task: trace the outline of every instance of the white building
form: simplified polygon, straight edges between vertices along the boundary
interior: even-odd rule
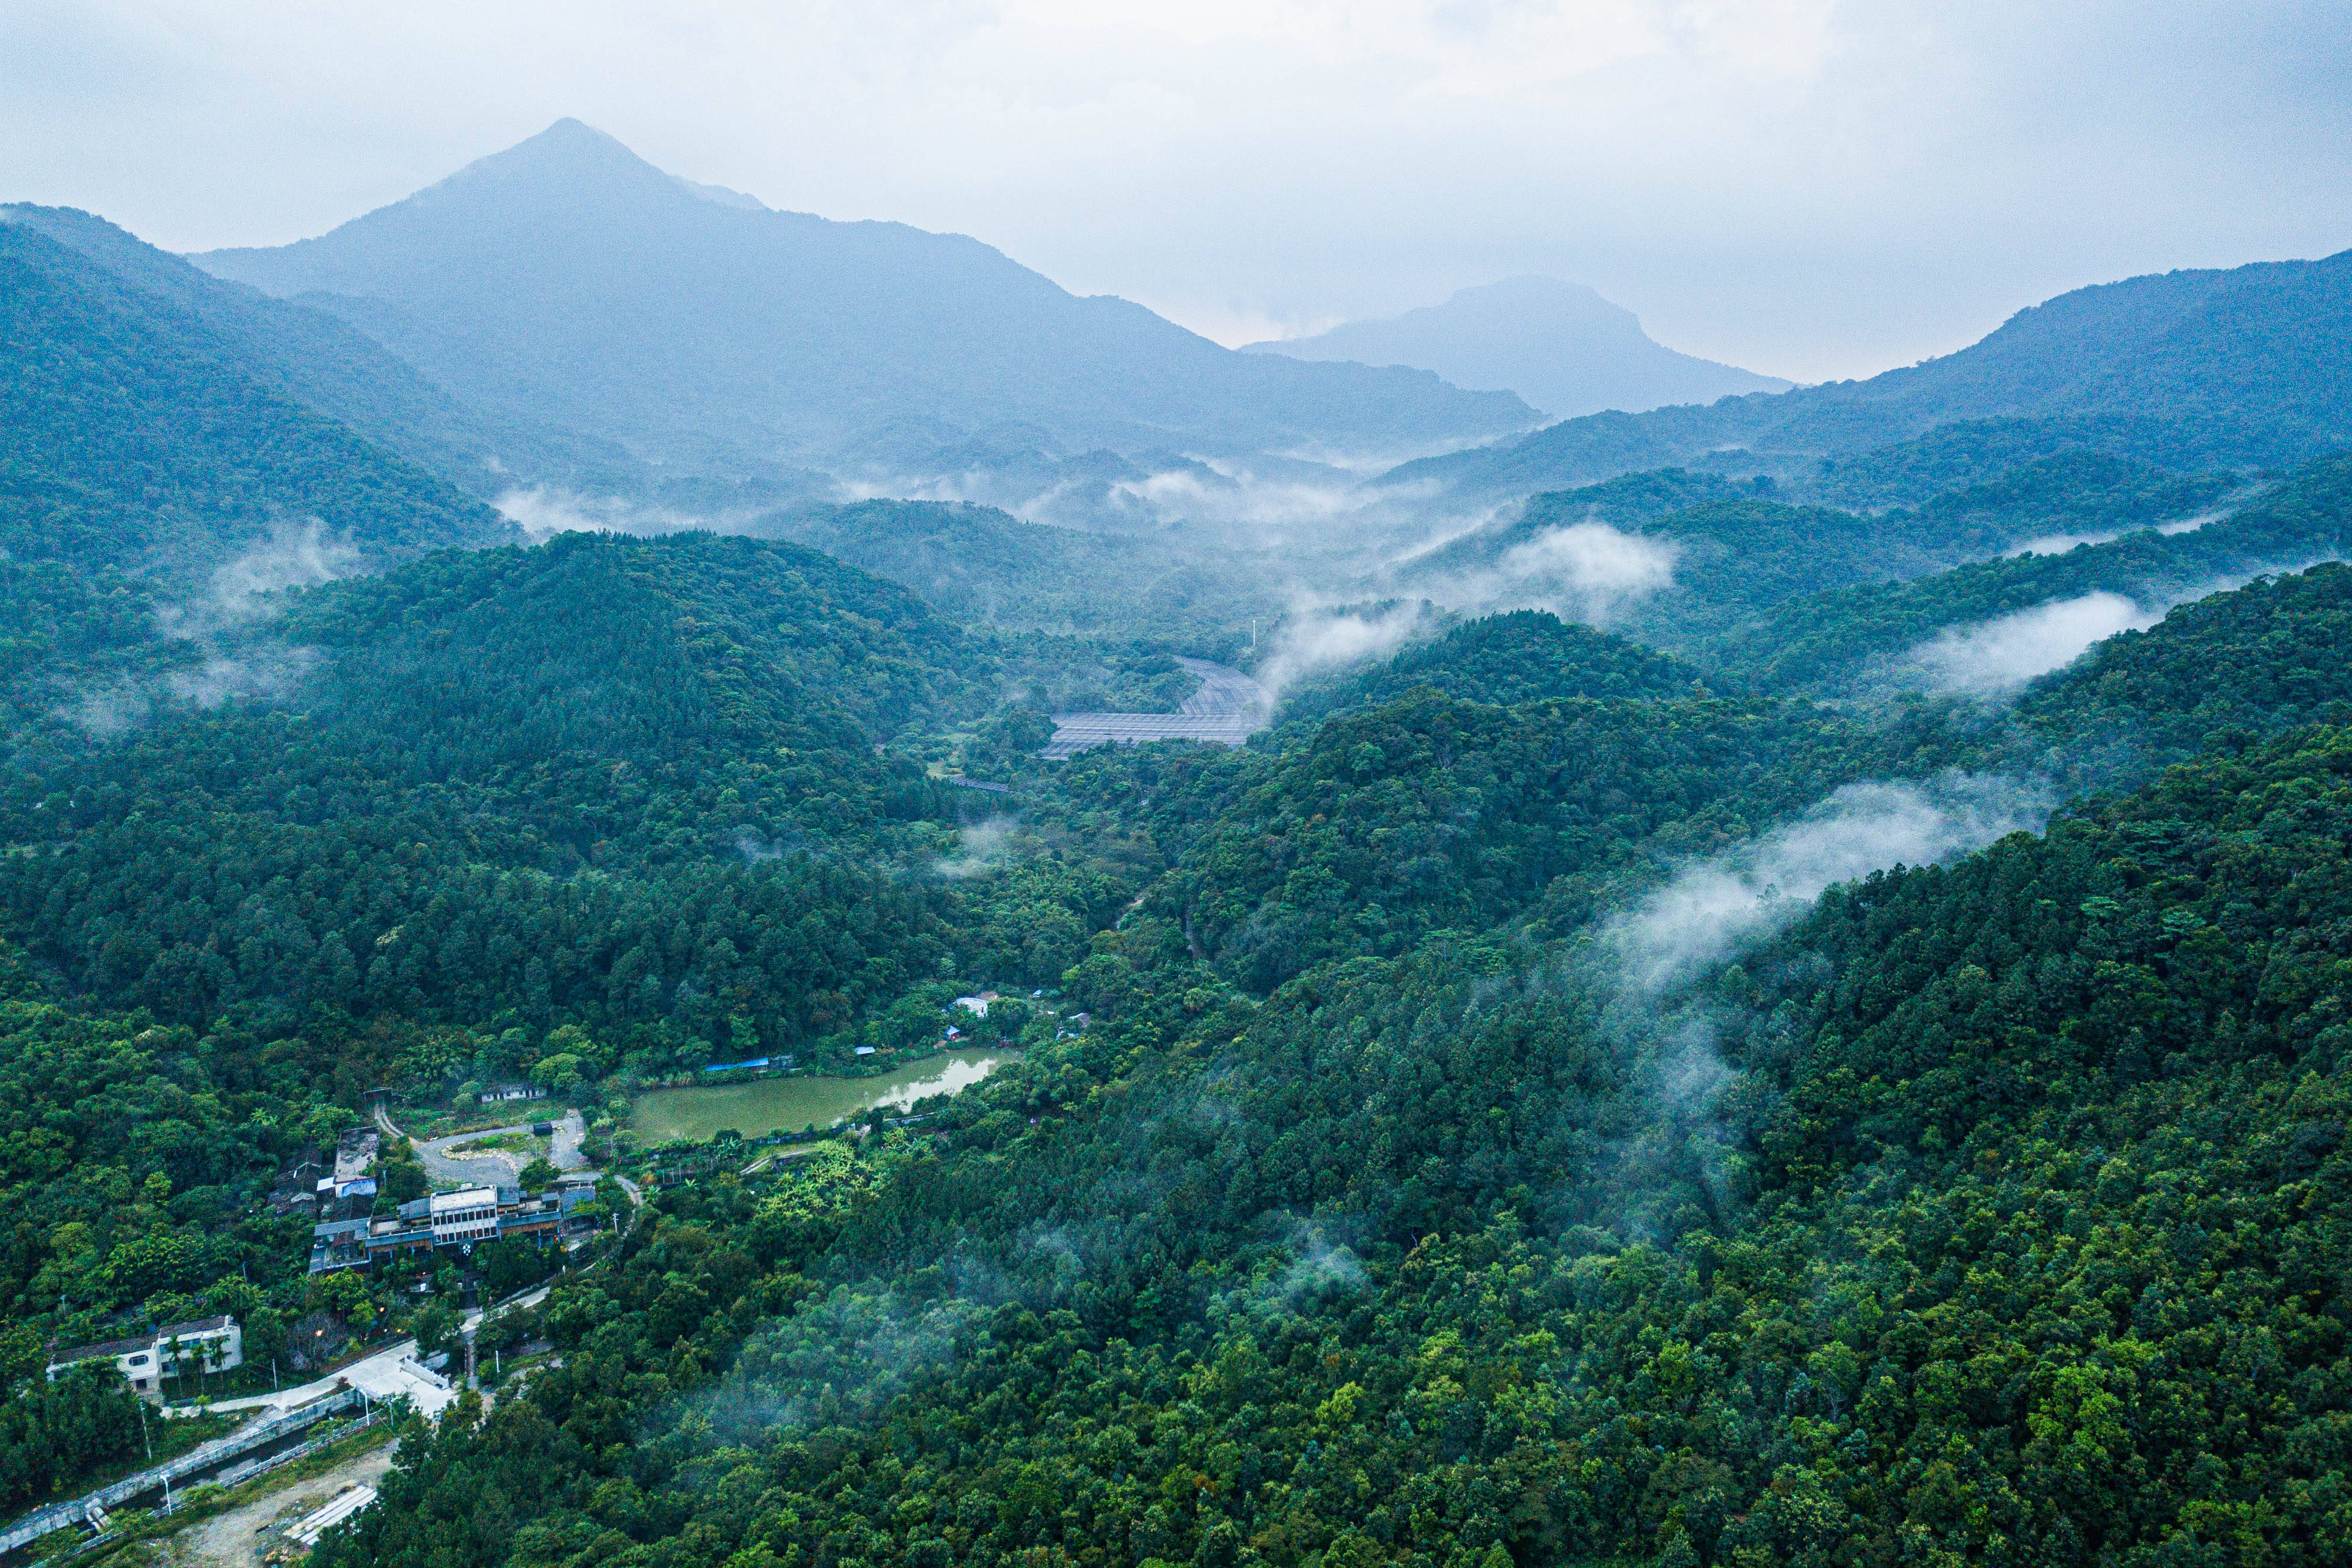
[[[52,1381],[74,1365],[102,1359],[112,1360],[119,1374],[141,1395],[157,1395],[162,1379],[232,1369],[243,1364],[241,1329],[232,1317],[223,1316],[168,1325],[148,1335],[84,1346],[58,1353],[47,1364],[47,1376]]]
[[[230,1316],[222,1316],[166,1326],[157,1333],[155,1343],[163,1377],[175,1376],[183,1373],[223,1371],[243,1364],[241,1328]]]
[[[499,1232],[499,1196],[497,1187],[485,1186],[434,1194],[429,1200],[429,1222],[435,1247],[457,1246],[478,1241],[497,1239]]]

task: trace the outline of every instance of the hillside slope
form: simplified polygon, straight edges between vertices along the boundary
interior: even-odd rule
[[[830,458],[872,430],[912,423],[940,446],[1007,422],[1034,424],[1070,443],[1132,449],[1187,439],[1249,449],[1313,444],[1394,448],[1524,427],[1532,414],[1509,394],[1461,392],[1423,371],[1307,364],[1233,353],[1117,298],[1076,298],[979,242],[887,223],[841,223],[713,198],[644,162],[612,139],[568,120],[428,189],[315,238],[275,249],[219,251],[193,258],[208,271],[339,312],[457,394],[490,409],[594,433],[669,463],[724,466]]]
[[[481,1424],[452,1423],[404,1448],[379,1505],[320,1548],[324,1566],[601,1561],[1108,1561],[1324,1565],[1623,1563],[1688,1568],[1768,1563],[2332,1562],[2341,1555],[2341,1336],[2352,1192],[2342,1026],[2352,748],[2325,727],[2161,781],[1946,866],[1896,870],[1843,888],[1671,994],[1630,995],[1608,940],[1537,947],[1448,931],[1400,958],[1334,958],[1256,1006],[1217,997],[1181,958],[1144,961],[1118,1008],[934,1113],[920,1139],[893,1131],[782,1177],[709,1182],[660,1197],[614,1268],[559,1287],[540,1320],[564,1358]]]
[[[1409,463],[1383,477],[1383,485],[1432,481],[1467,494],[1528,493],[1592,482],[1620,472],[1700,460],[1730,472],[1805,472],[1821,455],[1863,453],[1962,420],[2070,420],[2067,444],[2150,460],[2230,466],[2292,462],[2352,439],[2352,404],[2342,393],[2352,375],[2352,251],[2318,260],[2263,263],[2225,270],[2179,271],[2075,290],[2022,311],[1970,348],[1876,377],[1638,415],[1604,413],[1552,425],[1511,443]]]
[[[341,319],[216,277],[90,214],[21,204],[0,206],[0,221],[40,234],[108,270],[124,283],[202,324],[217,349],[238,371],[309,409],[327,415],[465,490],[487,499],[522,481],[555,482],[614,489],[639,480],[634,462],[617,445],[484,412],[462,402]]]
[[[312,525],[354,555],[353,565],[379,565],[442,546],[499,543],[516,537],[512,528],[483,504],[244,371],[238,349],[203,321],[20,223],[0,224],[0,540],[13,558],[194,576],[281,531]]]
[[[942,789],[876,745],[918,719],[936,721],[993,699],[986,654],[898,587],[790,544],[682,533],[652,541],[571,534],[538,549],[441,553],[380,576],[318,586],[217,647],[220,659],[285,665],[289,674],[269,699],[197,705],[158,696],[146,719],[109,743],[24,754],[0,809],[9,841],[45,845],[0,867],[0,901],[30,927],[29,949],[91,999],[200,1026],[233,1005],[283,1019],[309,1004],[462,1022],[520,1007],[541,1026],[585,1020],[650,1051],[729,1036],[731,1018],[771,1040],[824,1033],[937,965],[943,946],[933,900],[875,863],[929,842],[920,823],[953,816]],[[173,893],[160,897],[152,879],[167,865]]]

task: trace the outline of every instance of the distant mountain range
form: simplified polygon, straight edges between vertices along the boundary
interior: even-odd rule
[[[1964,483],[2056,449],[2095,449],[2163,466],[2253,466],[2291,463],[2352,441],[2352,251],[2321,260],[2263,263],[2225,270],[2178,271],[2074,290],[2021,312],[1970,348],[1870,379],[1725,400],[1708,406],[1588,414],[1489,446],[1410,463],[1383,476],[1382,485],[1436,482],[1455,495],[1533,494],[1675,464],[1729,474],[1810,476],[1824,458],[1924,439],[1937,449],[1942,481]]]
[[[1250,344],[1244,350],[1315,361],[1351,361],[1372,366],[1399,365],[1428,370],[1460,388],[1509,391],[1557,420],[1608,410],[1641,412],[1668,404],[1706,403],[1727,395],[1786,391],[1794,383],[1677,352],[1650,340],[1635,314],[1612,303],[1591,288],[1542,276],[1527,276],[1456,292],[1444,304],[1411,310],[1399,318],[1349,322],[1311,337]]]
[[[1230,351],[1121,298],[1076,297],[977,240],[878,222],[845,223],[767,209],[749,197],[675,179],[578,120],[566,120],[428,189],[312,239],[278,248],[215,251],[192,258],[207,272],[340,316],[456,396],[500,418],[615,443],[664,469],[739,474],[785,465],[849,466],[881,441],[899,464],[1016,425],[1069,454],[1087,450],[1396,451],[1501,434],[1536,423],[1536,413],[1509,392],[1460,391],[1425,371],[1312,363]]]

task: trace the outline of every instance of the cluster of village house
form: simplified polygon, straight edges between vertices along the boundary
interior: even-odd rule
[[[380,1152],[380,1134],[365,1127],[350,1129],[340,1137],[331,1166],[315,1152],[281,1172],[270,1206],[280,1215],[304,1214],[316,1219],[308,1271],[315,1276],[404,1258],[424,1260],[441,1249],[467,1254],[483,1241],[522,1239],[541,1247],[568,1243],[594,1230],[597,1220],[587,1209],[596,1197],[589,1179],[571,1178],[558,1187],[528,1197],[516,1187],[484,1186],[437,1193],[401,1205],[392,1216],[372,1214],[379,1184],[366,1174]],[[165,1326],[145,1334],[52,1352],[47,1369],[52,1381],[68,1368],[89,1362],[110,1359],[126,1382],[141,1395],[158,1396],[163,1381],[188,1372],[226,1371],[243,1364],[242,1329],[226,1315]]]
[[[402,1204],[390,1215],[373,1213],[379,1183],[367,1175],[380,1151],[380,1134],[371,1126],[349,1129],[338,1141],[331,1171],[322,1160],[305,1160],[283,1172],[271,1206],[282,1214],[302,1213],[314,1219],[309,1272],[316,1276],[407,1258],[422,1260],[443,1249],[468,1254],[481,1241],[521,1239],[541,1247],[569,1242],[594,1229],[595,1218],[583,1211],[594,1199],[592,1176],[571,1176],[557,1187],[529,1196],[513,1186],[480,1186],[436,1193]],[[551,1124],[541,1123],[533,1130],[542,1135],[552,1131]]]
[[[530,1197],[516,1187],[484,1186],[436,1193],[400,1205],[394,1215],[340,1218],[315,1224],[309,1272],[317,1275],[408,1258],[425,1258],[439,1249],[468,1253],[480,1242],[522,1239],[541,1247],[565,1243],[595,1228],[595,1216],[582,1211],[596,1198],[593,1186],[575,1182]]]

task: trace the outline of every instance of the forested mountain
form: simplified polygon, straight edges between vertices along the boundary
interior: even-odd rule
[[[1160,536],[1088,533],[1023,521],[992,507],[945,503],[875,500],[846,505],[797,507],[772,515],[755,525],[898,582],[957,620],[1012,628],[1171,640],[1204,653],[1232,653],[1253,616],[1270,624],[1286,607],[1283,568],[1271,553],[1222,559]]]
[[[875,741],[991,700],[983,658],[904,591],[790,545],[688,535],[646,542],[569,535],[541,549],[437,555],[389,574],[312,590],[224,656],[253,661],[266,646],[299,653],[301,673],[280,701],[164,713],[110,746],[60,748],[14,779],[7,799],[12,841],[46,846],[8,862],[6,899],[25,918],[42,913],[31,952],[103,1004],[200,1025],[232,1005],[292,1019],[310,1002],[457,1023],[520,1008],[541,1019],[663,1024],[682,986],[692,1035],[724,1038],[731,1017],[772,1037],[835,1028],[943,951],[922,894],[833,860],[905,851],[904,825],[952,813],[911,764],[877,756]],[[158,862],[173,866],[168,897],[142,886]],[[640,1044],[673,1049],[687,1037],[657,1031]]]
[[[2178,475],[2097,454],[2074,450],[2045,456],[1911,507],[1868,513],[1792,500],[1802,493],[1762,479],[1740,482],[1671,468],[1540,496],[1391,569],[1394,586],[1457,597],[1536,596],[1575,606],[1631,635],[1683,655],[1730,687],[1832,693],[1872,665],[1943,630],[2096,593],[2131,601],[2100,636],[2171,604],[2263,571],[2299,569],[2346,550],[2344,460],[2317,460],[2267,487],[2230,474]]]
[[[278,249],[215,252],[194,258],[206,270],[341,315],[457,396],[500,413],[584,432],[677,466],[732,470],[835,459],[873,431],[910,426],[937,449],[1007,423],[1036,425],[1065,443],[1136,451],[1187,441],[1242,451],[1313,444],[1391,450],[1525,427],[1532,413],[1510,394],[1462,392],[1424,371],[1308,364],[1228,351],[1122,299],[1074,297],[979,242],[887,223],[843,223],[718,199],[642,162],[612,139],[568,120],[423,192],[318,237]]]
[[[65,1500],[147,1457],[137,1406],[100,1369],[48,1384],[51,1349],[228,1312],[257,1351],[376,1326],[452,1343],[457,1304],[554,1275],[545,1300],[481,1324],[488,1367],[436,1423],[407,1416],[379,1499],[320,1542],[317,1568],[1873,1568],[1881,1563],[2318,1568],[2352,1553],[2351,1256],[2352,655],[2352,461],[2340,455],[2343,259],[2132,281],[2028,311],[1971,350],[1870,382],[1572,422],[1353,503],[1289,449],[1497,432],[1524,410],[1412,373],[1226,353],[1120,301],[1075,299],[972,241],[794,215],[677,181],[573,122],[303,246],[207,257],[207,277],[80,213],[16,207],[0,225],[0,1509]],[[582,1117],[612,1222],[565,1252],[493,1247],[319,1277],[278,1184],[380,1094],[395,1125],[487,1125],[483,1086],[526,1080]],[[1283,685],[1271,725],[1237,747],[1173,741],[1044,759],[1057,710],[1175,707],[1207,655]],[[950,1039],[1002,1059],[983,1082],[833,1136],[792,1125],[752,1071],[912,1079]],[[706,514],[734,532],[560,533],[533,547],[463,490],[498,465],[543,486],[518,515],[656,529]],[[814,458],[1014,503],[815,499]],[[718,1069],[733,1132],[671,1142],[651,1114]],[[179,1552],[134,1506],[79,1561],[124,1568]],[[393,1132],[373,1202],[389,1217],[428,1176]]]
[[[1383,485],[1437,483],[1460,495],[1525,494],[1590,483],[1618,473],[1700,460],[1731,473],[1806,474],[1820,455],[1865,453],[1958,422],[2058,422],[2063,444],[2186,467],[2239,467],[2298,461],[2352,438],[2352,417],[2340,392],[2352,365],[2352,251],[2321,260],[2264,263],[2227,270],[2179,271],[2076,290],[2022,311],[1969,349],[1872,378],[1641,414],[1599,413],[1563,422],[1499,445],[1415,461],[1391,472]]]
[[[195,577],[282,530],[313,524],[363,561],[380,563],[443,545],[494,543],[513,537],[512,528],[487,507],[247,373],[238,342],[192,314],[19,222],[0,224],[0,354],[5,357],[0,411],[0,539],[14,560],[56,559],[80,568]]]
[[[1369,669],[1327,678],[1285,696],[1281,714],[1285,723],[1318,720],[1336,712],[1392,701],[1423,685],[1465,700],[1506,706],[1545,698],[1690,696],[1699,681],[1697,671],[1643,645],[1532,609],[1483,618],[1451,628],[1442,637],[1413,646]]]
[[[1610,409],[1638,413],[1664,404],[1708,403],[1727,395],[1789,390],[1790,382],[1668,350],[1649,338],[1635,316],[1585,287],[1530,275],[1458,291],[1442,305],[1417,308],[1391,319],[1350,321],[1316,335],[1247,345],[1244,350],[1312,361],[1349,361],[1369,365],[1403,365],[1432,371],[1456,387],[1508,390],[1557,421]]]
[[[1930,1550],[1956,1560],[2158,1561],[2202,1548],[2314,1564],[2336,1556],[2335,1322],[2344,1312],[2340,933],[2352,748],[2326,727],[2177,774],[1959,864],[1874,876],[1672,989],[1628,992],[1606,927],[1550,949],[1438,933],[1404,956],[1328,963],[1256,1004],[1215,991],[1188,958],[1130,941],[1102,955],[1127,976],[1096,1025],[947,1106],[943,1135],[892,1134],[776,1186],[720,1183],[665,1197],[616,1270],[560,1291],[544,1318],[565,1358],[488,1418],[423,1437],[328,1563],[1123,1559],[1175,1563],[1901,1562]]]
[[[124,283],[204,325],[213,350],[240,374],[344,425],[484,499],[523,481],[560,482],[582,487],[627,489],[646,482],[619,447],[493,415],[463,403],[341,319],[219,279],[88,213],[18,204],[0,207],[0,221],[37,232],[105,268]]]
[[[1704,668],[1776,689],[1834,690],[1864,675],[1917,685],[1937,684],[1932,672],[1888,670],[1885,664],[1954,629],[1979,629],[2031,642],[2039,634],[2060,635],[2063,627],[2001,618],[2051,614],[2053,609],[2103,595],[2121,621],[2079,639],[2064,657],[2134,620],[2150,620],[2164,608],[2263,573],[2295,570],[2352,552],[2352,457],[2312,463],[2230,515],[2179,532],[2145,528],[2098,544],[2059,538],[2047,552],[1977,561],[1942,573],[1845,585],[1812,596],[1780,600],[1743,622],[1718,622],[1704,653],[1692,650]],[[1961,686],[1970,684],[1965,669],[1951,677]],[[1948,643],[1955,657],[1977,650]]]

